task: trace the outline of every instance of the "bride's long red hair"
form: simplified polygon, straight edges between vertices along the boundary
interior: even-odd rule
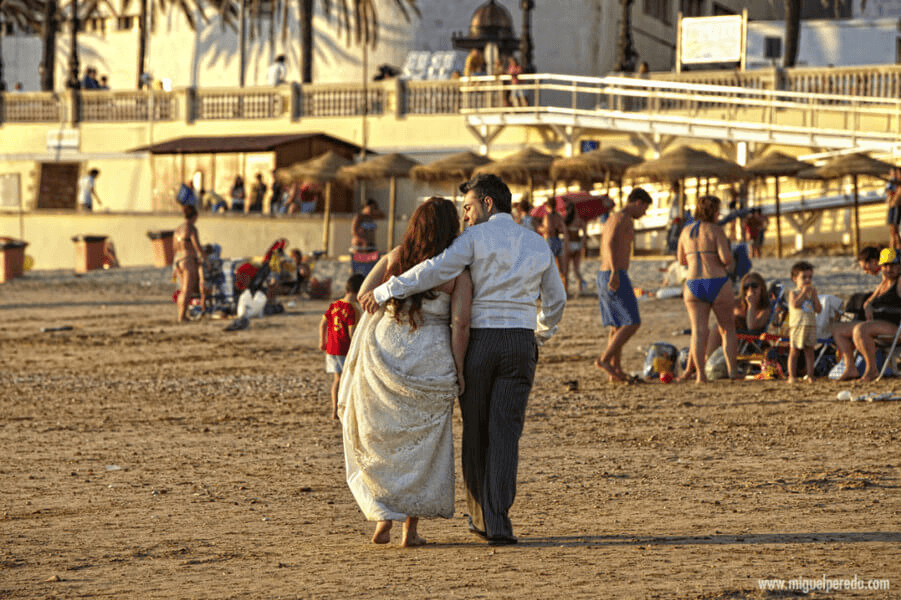
[[[445,198],[436,196],[428,199],[414,211],[400,246],[398,261],[389,267],[386,277],[399,275],[416,265],[439,254],[449,247],[460,231],[460,222],[456,207],[452,201]],[[406,313],[413,330],[417,327],[416,319],[420,315],[423,298],[431,299],[437,297],[434,289],[416,294],[402,300],[392,298],[389,302],[393,307],[396,320],[400,323]],[[408,308],[404,311],[400,310],[404,306]]]

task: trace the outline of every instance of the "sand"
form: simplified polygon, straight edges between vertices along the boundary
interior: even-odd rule
[[[0,454],[0,598],[784,598],[787,592],[760,591],[758,579],[887,579],[892,589],[813,593],[811,597],[901,598],[901,501],[899,497],[901,402],[839,402],[835,394],[901,390],[898,380],[846,385],[825,381],[791,386],[783,381],[695,384],[609,384],[591,364],[602,348],[604,336],[592,295],[570,301],[558,336],[542,350],[521,447],[518,495],[512,513],[519,546],[492,548],[467,532],[459,471],[455,518],[420,523],[429,545],[411,550],[399,547],[399,526],[387,547],[369,543],[373,525],[364,520],[345,483],[340,429],[329,417],[329,383],[317,345],[318,322],[328,302],[303,300],[282,314],[254,321],[246,331],[225,332],[226,321],[209,320],[177,326],[167,270],[131,268],[76,277],[67,272],[35,272],[0,286]],[[689,337],[672,335],[688,325],[681,299],[647,299],[640,303],[645,324],[625,352],[626,368],[639,371],[644,359],[638,348],[660,339],[684,347]],[[816,284],[843,293],[876,284],[857,275],[849,258],[819,257]],[[638,261],[632,272],[637,285],[659,287],[659,261]],[[757,264],[767,277],[787,277],[790,260],[767,259]],[[459,456],[459,412],[455,413],[455,437]]]

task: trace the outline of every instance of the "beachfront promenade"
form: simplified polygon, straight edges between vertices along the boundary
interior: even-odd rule
[[[593,78],[543,74],[522,76],[520,82],[530,98],[529,107],[506,107],[503,98],[510,85],[506,77],[443,81],[408,81],[399,79],[363,84],[284,85],[279,87],[178,89],[173,91],[107,91],[3,94],[0,109],[0,172],[18,176],[18,203],[5,198],[0,215],[0,235],[17,236],[35,215],[41,165],[50,162],[96,165],[103,172],[97,189],[111,213],[165,212],[178,185],[203,165],[196,155],[155,156],[139,149],[159,142],[186,136],[322,132],[378,152],[402,152],[426,162],[436,155],[472,149],[498,157],[528,144],[561,157],[577,154],[582,140],[620,146],[637,153],[642,145],[647,157],[683,142],[735,155],[738,144],[752,143],[751,151],[772,147],[806,148],[807,154],[868,149],[891,161],[901,148],[901,66],[872,67],[673,73],[654,73],[650,78],[616,77]],[[808,234],[814,243],[841,243],[848,227],[843,209],[836,209]],[[882,236],[880,206],[862,212],[863,238]],[[447,194],[447,189],[428,190],[404,184],[398,215],[408,213],[417,197],[431,192]],[[268,219],[231,219],[223,224],[264,229],[257,239],[269,239]],[[216,168],[214,162],[213,189],[224,195],[233,168]],[[295,222],[305,240],[313,236],[322,224],[308,218]],[[56,216],[65,223],[69,213],[40,210],[45,228]],[[339,234],[327,250],[339,254],[347,246]],[[247,166],[253,157],[237,155],[233,164]],[[804,201],[804,192],[785,187],[784,192]],[[658,236],[649,236],[639,241],[655,245]],[[879,183],[870,182],[870,198]],[[843,188],[826,195],[848,193]],[[808,207],[816,208],[808,193]]]

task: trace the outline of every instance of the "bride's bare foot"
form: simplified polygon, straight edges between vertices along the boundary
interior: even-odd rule
[[[379,521],[371,541],[375,544],[386,544],[390,542],[390,531],[394,522],[387,520],[385,521]]]
[[[424,545],[427,543],[426,539],[419,536],[417,531],[418,517],[408,517],[404,524],[403,540],[401,545],[404,547],[415,547]]]
[[[417,534],[412,535],[405,533],[402,543],[402,547],[415,547],[422,546],[427,544],[427,540]]]

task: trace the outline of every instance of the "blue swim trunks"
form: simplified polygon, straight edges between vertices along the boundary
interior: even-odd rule
[[[609,282],[612,271],[598,271],[596,281],[602,322],[604,326],[619,327],[641,323],[637,302],[631,282],[625,270],[619,270],[619,286],[616,292],[612,292],[608,287]]]
[[[552,253],[555,257],[559,257],[561,255],[563,248],[563,240],[557,237],[547,238],[547,241]]]

